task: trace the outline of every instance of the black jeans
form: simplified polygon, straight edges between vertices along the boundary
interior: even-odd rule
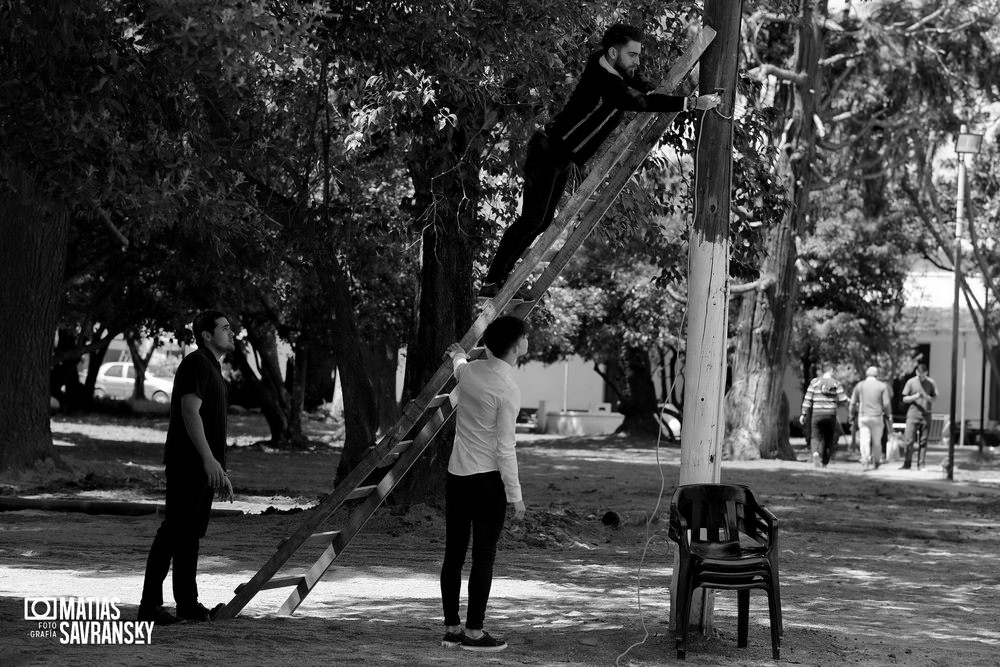
[[[822,464],[827,465],[832,458],[837,439],[841,436],[842,428],[835,413],[834,415],[815,415],[811,416],[810,442],[812,452],[820,452]]]
[[[462,578],[462,571],[469,545],[471,531],[472,545],[472,564],[469,577],[468,592],[469,600],[465,628],[475,630],[482,630],[491,587],[497,543],[504,524],[507,503],[503,483],[498,471],[464,476],[448,474],[446,490],[446,545],[440,580],[445,625],[460,625],[459,606]]]
[[[919,468],[925,465],[926,452],[929,435],[929,429],[927,421],[922,416],[912,417],[908,416],[906,420],[904,434],[905,450],[903,468],[911,468],[912,462],[915,444],[917,451],[917,466]]]
[[[199,602],[196,578],[200,539],[206,534],[214,493],[202,469],[168,467],[166,471],[166,492],[165,515],[152,544],[148,557],[140,606],[148,609],[163,605],[163,582],[173,561],[173,595],[177,606],[191,606]]]
[[[548,228],[554,218],[556,206],[565,189],[571,167],[569,157],[556,147],[547,135],[540,131],[534,134],[529,142],[523,169],[522,213],[505,231],[484,281],[488,283],[503,283],[520,257],[536,238]]]

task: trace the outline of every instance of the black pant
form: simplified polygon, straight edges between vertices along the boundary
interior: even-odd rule
[[[173,592],[175,603],[179,606],[191,606],[199,602],[196,580],[199,540],[206,534],[214,493],[203,470],[199,469],[168,467],[166,471],[166,492],[165,515],[152,544],[148,557],[140,606],[148,609],[163,605],[162,585],[173,561]]]
[[[468,593],[469,600],[465,628],[475,630],[482,630],[491,587],[496,548],[504,523],[507,504],[502,480],[498,471],[464,476],[448,474],[446,490],[446,545],[440,580],[445,625],[460,625],[459,606],[463,567],[472,534],[472,565],[469,576]]]
[[[523,169],[522,213],[505,232],[484,281],[488,283],[503,283],[520,257],[536,238],[548,228],[554,218],[556,206],[565,189],[571,167],[569,157],[556,147],[547,135],[540,131],[534,134],[529,142]]]
[[[929,435],[929,429],[928,422],[921,416],[913,417],[907,416],[904,433],[905,449],[903,468],[911,468],[914,446],[916,444],[917,454],[917,466],[919,468],[925,465],[926,452]]]
[[[835,414],[833,415],[812,415],[811,420],[811,438],[810,442],[812,451],[820,453],[823,466],[827,465],[832,457],[837,440],[842,432],[842,428]]]

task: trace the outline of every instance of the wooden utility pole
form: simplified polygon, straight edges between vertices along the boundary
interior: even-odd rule
[[[717,109],[707,111],[696,121],[698,129],[695,174],[695,218],[689,241],[688,316],[680,484],[719,482],[721,449],[725,433],[724,398],[725,393],[729,260],[729,233],[731,194],[733,115],[741,18],[741,3],[728,0],[705,0],[704,24],[717,30],[717,36],[700,61],[699,94],[722,90],[722,102]],[[696,591],[690,622],[706,631],[711,627],[712,598]]]

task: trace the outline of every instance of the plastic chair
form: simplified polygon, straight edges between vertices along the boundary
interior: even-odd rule
[[[756,588],[767,591],[773,656],[777,660],[780,656],[780,639],[783,634],[779,585],[777,541],[778,520],[768,509],[758,504],[749,488],[741,485],[697,484],[680,486],[674,493],[671,501],[669,538],[678,544],[679,552],[675,605],[675,634],[677,657],[684,660],[692,594],[697,587],[737,590],[738,612],[738,647],[746,647],[749,622],[749,591]]]

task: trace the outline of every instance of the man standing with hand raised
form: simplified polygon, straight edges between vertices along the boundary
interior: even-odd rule
[[[149,551],[138,619],[164,625],[185,621],[202,622],[211,620],[211,612],[198,601],[196,578],[200,539],[206,534],[213,497],[218,489],[221,499],[233,501],[233,488],[226,472],[226,455],[228,392],[221,373],[221,360],[226,354],[235,350],[235,335],[225,315],[217,311],[205,311],[196,317],[192,326],[199,348],[182,361],[175,375],[164,461],[166,468],[166,500],[164,517]],[[162,585],[173,562],[173,593],[176,604],[176,617],[163,607]]]
[[[515,425],[520,406],[520,390],[513,377],[513,368],[518,358],[527,352],[527,332],[523,321],[510,315],[497,318],[485,330],[483,340],[489,353],[486,358],[469,362],[462,346],[455,342],[448,349],[457,383],[456,433],[448,467],[446,494],[446,544],[440,579],[446,633],[442,641],[444,647],[490,652],[504,650],[507,643],[483,631],[485,612],[490,594],[497,543],[503,528],[508,502],[514,507],[514,520],[521,520],[525,512],[519,481],[515,447]],[[463,631],[459,614],[462,571],[471,538],[472,544],[472,565],[469,576],[466,623]]]

